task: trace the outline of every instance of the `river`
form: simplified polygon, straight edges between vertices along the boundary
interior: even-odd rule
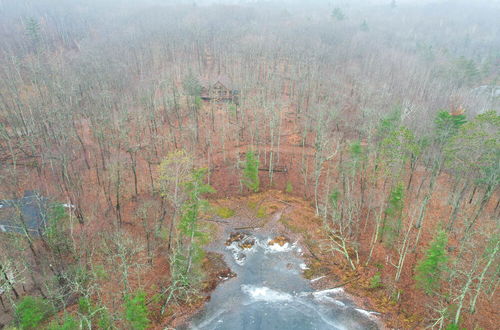
[[[311,281],[303,277],[303,271],[307,267],[304,263],[302,248],[295,242],[269,244],[274,236],[273,230],[265,229],[249,232],[243,239],[225,244],[220,242],[211,248],[214,252],[222,253],[228,265],[238,276],[226,280],[217,287],[203,310],[196,315],[180,329],[226,330],[250,330],[283,329],[287,330],[324,329],[378,329],[374,313],[360,309],[352,302],[342,288],[319,291],[315,291],[312,287]],[[231,234],[230,228],[226,228],[226,238]],[[245,248],[241,246],[250,242]]]

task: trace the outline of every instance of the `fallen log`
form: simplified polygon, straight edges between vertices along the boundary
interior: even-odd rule
[[[279,165],[275,166],[271,169],[268,167],[259,167],[258,170],[260,171],[264,171],[268,172],[270,171],[278,173],[286,173],[288,172],[288,168],[286,166],[282,166]],[[239,164],[238,167],[239,169],[243,169],[244,168],[243,164]]]
[[[294,206],[290,203],[282,200],[277,200],[279,202],[290,206]]]
[[[201,219],[202,221],[206,221],[220,223],[229,223],[229,221],[216,219]]]
[[[333,289],[345,286],[345,285],[355,281],[359,279],[360,275],[358,275],[353,278],[349,280],[343,282],[329,289]]]
[[[287,167],[284,167],[279,166],[275,167],[271,170],[268,166],[268,168],[263,167],[258,169],[260,171],[265,171],[269,172],[270,171],[278,173],[286,173],[288,172]]]
[[[259,226],[246,226],[242,227],[235,227],[234,230],[239,230],[252,229],[256,229],[261,227]]]

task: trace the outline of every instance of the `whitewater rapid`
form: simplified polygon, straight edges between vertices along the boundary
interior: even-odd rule
[[[322,280],[323,276],[309,281],[302,274],[308,267],[303,261],[302,250],[297,242],[272,243],[272,237],[251,235],[246,237],[253,243],[251,247],[243,248],[240,240],[232,242],[216,251],[223,253],[227,263],[237,276],[220,284],[212,294],[210,300],[202,311],[180,329],[233,330],[267,330],[284,329],[288,330],[325,329],[378,329],[374,313],[359,308],[349,299],[342,288],[315,291],[310,282]]]

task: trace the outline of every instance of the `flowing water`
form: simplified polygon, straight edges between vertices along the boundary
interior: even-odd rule
[[[290,243],[269,245],[270,237],[263,236],[250,236],[245,239],[255,244],[250,248],[241,248],[241,242],[234,242],[228,246],[221,244],[215,250],[224,254],[227,263],[237,276],[220,284],[212,294],[203,311],[194,317],[183,329],[223,329],[232,330],[283,329],[287,330],[298,329],[379,329],[372,313],[358,308],[349,300],[342,288],[320,291],[313,291],[310,280],[305,279],[302,274],[306,266],[303,261],[301,248],[296,244]]]

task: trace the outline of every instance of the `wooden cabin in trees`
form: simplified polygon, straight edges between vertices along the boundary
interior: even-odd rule
[[[204,100],[216,102],[229,102],[238,104],[239,98],[239,90],[236,89],[229,78],[226,76],[220,75],[215,78],[200,78],[201,90],[201,98]]]

